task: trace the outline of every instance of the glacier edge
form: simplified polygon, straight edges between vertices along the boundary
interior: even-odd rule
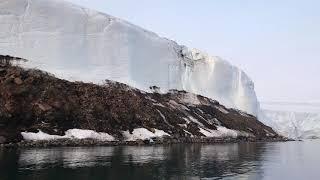
[[[163,91],[174,89],[185,90],[212,98],[229,107],[235,108],[257,116],[259,107],[253,83],[247,75],[241,70],[220,58],[211,56],[198,50],[179,45],[175,42],[161,37],[153,33],[114,17],[92,10],[86,9],[62,0],[1,0],[0,5],[0,50],[0,54],[15,56],[31,60],[20,65],[27,68],[37,68],[51,73],[60,78],[75,81],[80,81],[98,83],[103,83],[105,79],[115,80],[147,91],[150,86],[158,86]]]

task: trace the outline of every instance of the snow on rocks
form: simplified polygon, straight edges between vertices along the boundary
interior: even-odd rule
[[[126,141],[130,141],[143,140],[155,138],[157,137],[170,136],[170,135],[162,130],[154,129],[155,132],[154,133],[144,128],[137,128],[133,130],[132,134],[129,133],[129,131],[123,131],[123,135]]]
[[[216,108],[220,111],[225,114],[226,114],[230,113],[223,107],[221,106],[216,106]]]
[[[199,100],[199,104],[191,103],[180,97],[189,96],[188,92],[176,90],[165,94],[143,92],[122,83],[110,83],[106,86],[80,82],[70,82],[56,78],[47,73],[42,71],[22,68],[18,66],[6,65],[0,75],[0,108],[1,114],[0,123],[9,123],[15,131],[11,131],[0,125],[0,135],[5,143],[10,142],[19,142],[23,140],[20,134],[22,128],[25,132],[21,134],[27,139],[58,139],[63,138],[78,139],[93,142],[90,138],[101,140],[113,140],[106,134],[96,132],[104,132],[116,138],[120,141],[138,139],[151,139],[156,142],[166,140],[189,142],[191,137],[202,139],[207,136],[200,132],[200,128],[204,129],[215,130],[221,125],[229,129],[251,133],[258,139],[278,137],[273,130],[258,121],[254,116],[248,115],[244,116],[234,109],[228,109],[216,101],[200,95],[191,95]],[[18,86],[12,78],[19,78],[24,82]],[[216,107],[221,107],[229,113],[224,113]],[[33,133],[35,129],[41,130],[41,132]],[[171,137],[157,138],[165,135],[169,135]],[[90,130],[75,130],[77,129],[92,129]],[[274,136],[269,137],[270,131]],[[163,104],[160,107],[154,104]],[[57,142],[68,141],[68,139]],[[229,132],[223,134],[233,134]],[[76,144],[79,140],[74,140]],[[64,135],[57,136],[52,134]],[[42,121],[33,121],[37,119]],[[73,129],[68,131],[65,129]]]
[[[115,139],[114,137],[106,133],[98,132],[96,132],[92,130],[73,129],[72,129],[65,131],[65,136],[70,138],[81,139],[93,139],[105,141],[114,141]]]
[[[229,129],[225,127],[221,126],[219,126],[218,125],[217,130],[212,130],[204,128],[200,128],[200,132],[206,136],[207,137],[221,137],[219,138],[228,137],[235,138],[240,136],[243,137],[247,137],[254,136],[248,133],[235,130]]]
[[[21,132],[21,136],[22,135],[24,140],[31,141],[49,140],[54,140],[61,139],[65,138],[62,136],[54,135],[50,135],[41,131],[40,131],[36,133],[28,132]]]
[[[40,131],[36,133],[30,132],[21,132],[21,134],[26,141],[46,141],[64,139],[92,139],[102,141],[117,141],[114,137],[106,133],[96,132],[92,130],[71,129],[66,131],[64,136],[55,135],[51,135],[43,132],[39,130]],[[125,141],[149,140],[152,141],[152,138],[160,138],[166,136],[171,136],[162,130],[154,129],[154,133],[150,131],[145,128],[135,128],[131,134],[129,131],[123,131],[123,136]],[[205,128],[200,128],[200,132],[206,137],[212,138],[216,137],[217,138],[223,138],[228,137],[235,138],[240,136],[249,137],[250,135],[242,132],[225,128],[226,127],[218,126],[217,130],[213,130]],[[192,135],[189,131],[184,131],[190,135]]]
[[[49,140],[68,139],[93,139],[101,141],[115,141],[115,138],[112,136],[106,133],[96,132],[92,130],[75,129],[71,129],[66,131],[64,136],[52,135],[50,135],[41,131],[40,131],[36,133],[28,132],[22,132],[21,135],[23,136],[24,140],[30,141]]]
[[[196,94],[189,93],[185,93],[180,99],[182,103],[183,102],[187,104],[193,105],[197,105],[201,104]]]

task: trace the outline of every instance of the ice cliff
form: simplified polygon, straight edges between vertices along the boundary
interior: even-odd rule
[[[20,57],[30,60],[20,65],[29,68],[37,68],[52,73],[58,77],[73,81],[79,81],[100,83],[107,79],[118,81],[145,90],[152,86],[159,86],[163,92],[169,89],[181,89],[206,96],[217,100],[227,106],[245,111],[256,116],[259,109],[253,83],[244,72],[220,58],[207,55],[206,53],[179,45],[175,42],[167,39],[117,18],[72,4],[62,0],[0,0],[0,54]]]
[[[299,103],[277,102],[273,102],[271,103],[262,103],[262,110],[260,114],[259,120],[266,124],[270,126],[279,133],[284,136],[296,139],[301,139],[320,138],[320,103]]]

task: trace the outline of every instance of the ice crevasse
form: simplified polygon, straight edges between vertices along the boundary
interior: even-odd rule
[[[198,50],[179,45],[175,42],[162,37],[115,17],[78,6],[64,0],[0,0],[0,55],[10,55],[27,59],[27,62],[21,62],[21,66],[28,68],[37,68],[51,73],[58,77],[72,81],[79,81],[101,83],[106,79],[118,81],[147,91],[150,86],[159,86],[163,92],[169,89],[177,89],[184,90],[212,98],[229,107],[240,109],[254,115],[258,113],[259,107],[253,83],[247,75],[241,70],[220,58],[212,56]]]

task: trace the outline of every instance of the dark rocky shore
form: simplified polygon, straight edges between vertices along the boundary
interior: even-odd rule
[[[102,85],[79,82],[71,82],[57,78],[45,72],[32,69],[26,69],[12,65],[12,61],[18,61],[23,59],[6,56],[0,56],[0,145],[5,146],[41,147],[52,146],[76,146],[99,145],[128,145],[182,143],[217,143],[247,141],[282,141],[287,139],[280,136],[269,127],[258,121],[256,117],[234,109],[228,109],[215,100],[183,91],[173,90],[165,94],[158,93],[159,89],[155,86],[151,87],[152,93],[148,93],[117,82],[107,81]],[[75,128],[91,130],[108,133],[118,140],[114,142],[105,142],[93,140],[64,140],[29,142],[24,142],[21,132],[36,132],[41,131],[51,135],[64,135],[65,131]],[[163,130],[171,136],[152,140],[129,142],[125,141],[122,132],[127,130],[131,133],[136,128],[144,128],[152,132],[156,129]],[[216,130],[218,126],[223,127],[240,132],[237,138],[207,138],[200,129]]]
[[[76,147],[99,146],[140,146],[161,145],[165,145],[182,143],[187,144],[195,143],[210,144],[221,144],[230,143],[253,142],[280,142],[295,141],[287,138],[280,137],[261,139],[240,137],[238,138],[197,138],[184,137],[180,138],[172,138],[168,137],[166,138],[156,138],[151,141],[149,140],[125,141],[100,141],[92,139],[68,139],[36,141],[23,141],[16,143],[12,143],[0,144],[0,148],[39,148],[62,147]]]

